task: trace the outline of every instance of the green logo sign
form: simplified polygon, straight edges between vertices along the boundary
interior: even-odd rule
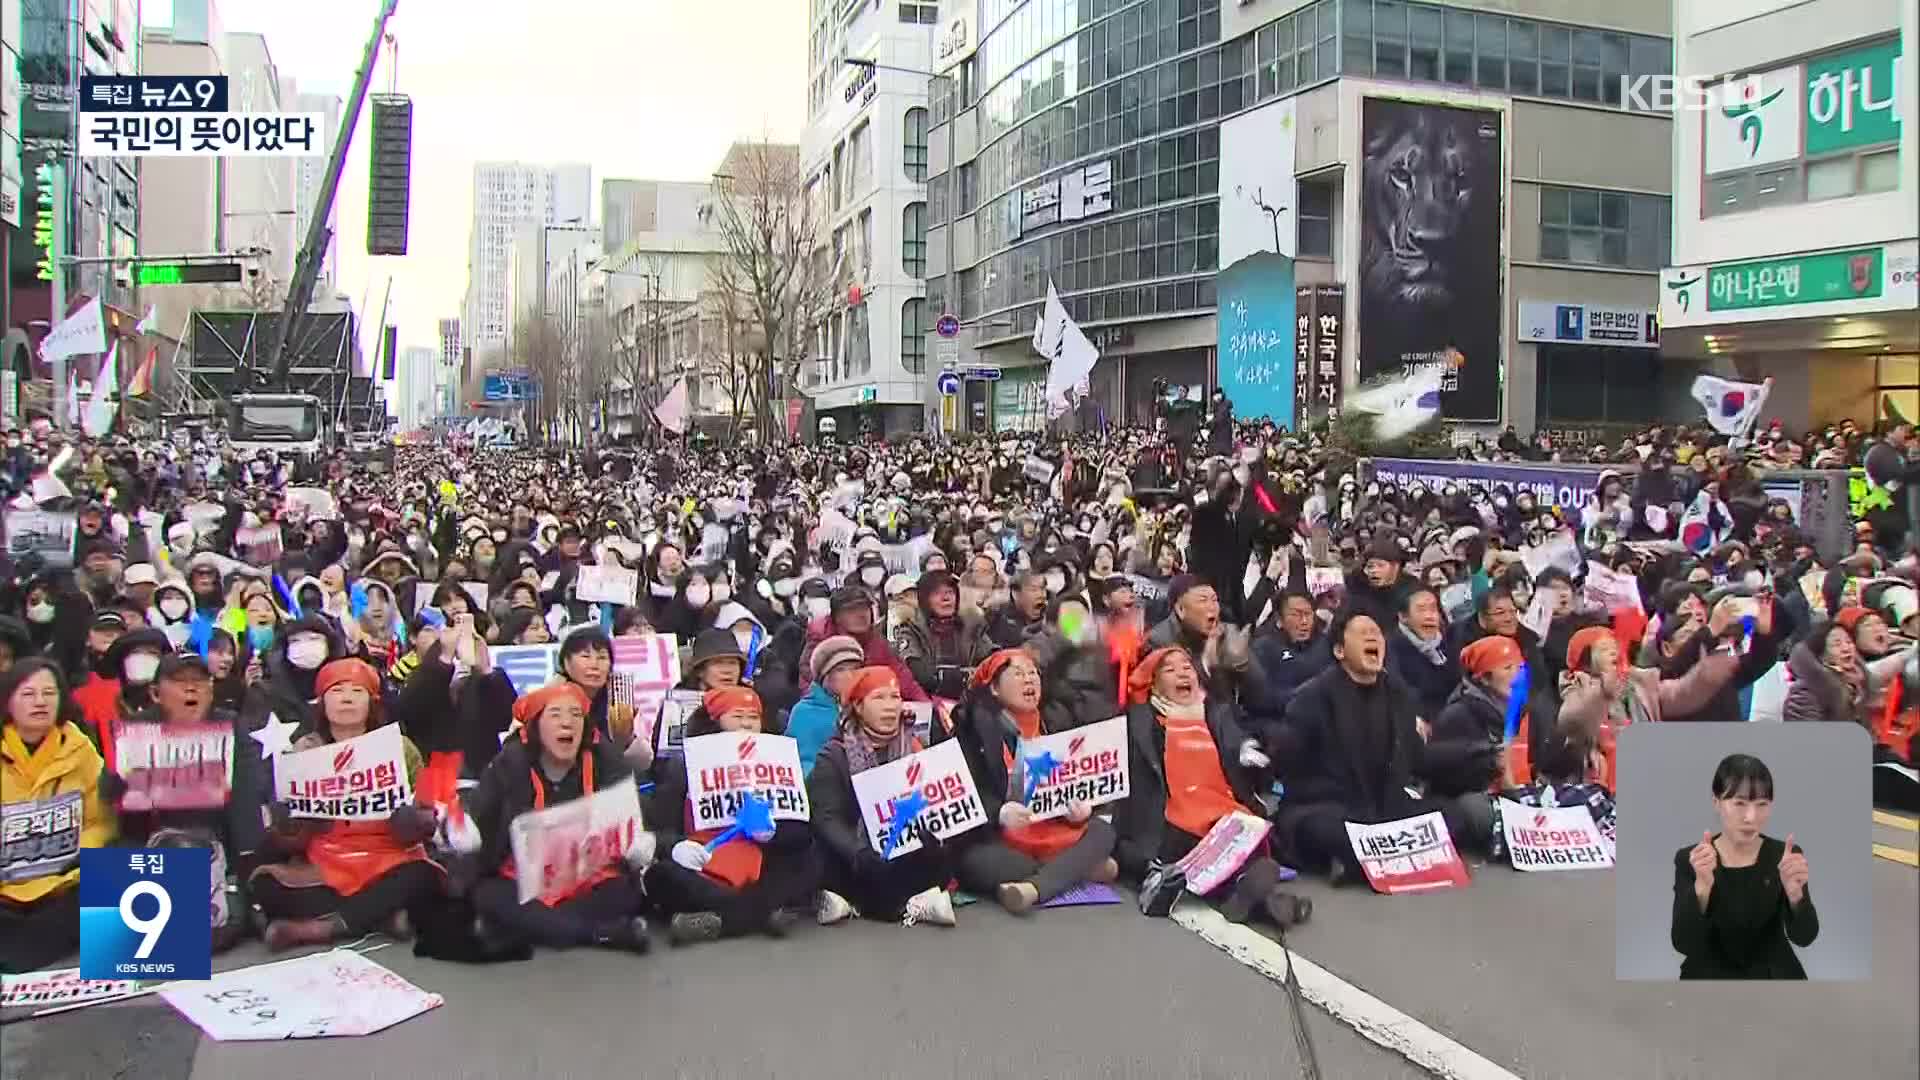
[[[1712,266],[1708,272],[1707,311],[1726,311],[1874,298],[1882,295],[1885,273],[1885,248],[1870,248]]]
[[[1875,45],[1808,61],[1806,67],[1806,152],[1809,156],[1884,143],[1898,143],[1902,134],[1897,91],[1902,49],[1898,38]]]
[[[1690,311],[1691,288],[1700,282],[1702,276],[1696,275],[1690,278],[1686,277],[1685,272],[1676,272],[1675,279],[1666,282],[1666,287],[1673,292],[1682,312]]]
[[[1750,160],[1758,157],[1763,133],[1763,121],[1761,110],[1784,94],[1784,88],[1777,89],[1763,98],[1752,100],[1757,88],[1755,82],[1749,79],[1744,90],[1747,100],[1739,104],[1726,106],[1722,110],[1726,117],[1740,122],[1739,131],[1741,142],[1748,144]]]

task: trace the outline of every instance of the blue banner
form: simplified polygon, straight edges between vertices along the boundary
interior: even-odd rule
[[[1384,487],[1406,488],[1418,483],[1429,489],[1443,488],[1450,483],[1463,488],[1492,488],[1503,485],[1516,494],[1522,491],[1532,492],[1537,502],[1575,512],[1594,502],[1595,488],[1602,471],[1618,472],[1629,486],[1633,480],[1634,466],[1532,465],[1433,459],[1376,458],[1372,459],[1374,479]]]
[[[1296,308],[1293,259],[1273,252],[1261,252],[1246,256],[1218,275],[1218,383],[1233,404],[1236,420],[1271,419],[1278,427],[1293,429],[1296,425],[1294,322]]]

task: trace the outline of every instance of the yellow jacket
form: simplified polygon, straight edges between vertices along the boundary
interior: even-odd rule
[[[22,844],[52,842],[62,830],[62,819],[77,794],[81,818],[77,828],[79,848],[104,847],[117,833],[111,810],[100,799],[98,784],[104,761],[86,734],[70,723],[57,723],[36,751],[29,751],[11,722],[0,728],[0,795],[9,832],[18,818],[28,813],[27,804],[42,802],[51,813],[32,815],[42,827],[27,837],[8,837],[0,849],[6,865],[0,865],[0,876],[28,869],[32,863],[46,858],[50,872],[10,881],[0,877],[0,897],[19,903],[31,903],[51,893],[76,885],[79,877],[77,849],[70,857],[59,853],[24,854]]]

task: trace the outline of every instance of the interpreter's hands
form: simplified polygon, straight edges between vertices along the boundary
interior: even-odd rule
[[[998,815],[999,823],[1003,829],[1016,829],[1023,828],[1033,823],[1032,811],[1022,803],[1009,800],[1002,805]]]
[[[700,842],[689,839],[678,842],[672,850],[671,857],[674,863],[690,871],[699,872],[705,868],[710,859],[710,854]]]
[[[1703,832],[1703,840],[1690,851],[1689,860],[1695,875],[1695,895],[1704,904],[1711,892],[1718,863],[1718,857],[1710,832]]]
[[[1091,817],[1093,808],[1088,804],[1076,801],[1069,804],[1067,816],[1068,821],[1074,824],[1081,824],[1085,822]]]
[[[657,854],[657,838],[652,832],[638,831],[624,854],[624,861],[631,870],[642,871],[652,864]]]
[[[1809,874],[1807,861],[1804,854],[1795,849],[1794,836],[1789,834],[1785,842],[1786,851],[1779,864],[1779,873],[1782,886],[1790,905],[1797,907],[1805,897]]]
[[[1265,769],[1271,765],[1271,759],[1259,747],[1256,741],[1248,738],[1241,743],[1238,754],[1239,764],[1243,767],[1251,769]]]

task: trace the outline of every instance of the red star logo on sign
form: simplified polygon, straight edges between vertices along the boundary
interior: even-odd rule
[[[345,771],[353,760],[354,752],[353,747],[349,746],[342,749],[334,756],[332,764],[333,771],[337,773]]]
[[[908,765],[906,776],[907,781],[910,788],[917,787],[922,773],[922,764],[918,762]]]
[[[737,755],[738,759],[745,760],[753,757],[756,749],[756,741],[752,738],[748,738],[740,743],[737,748]]]

